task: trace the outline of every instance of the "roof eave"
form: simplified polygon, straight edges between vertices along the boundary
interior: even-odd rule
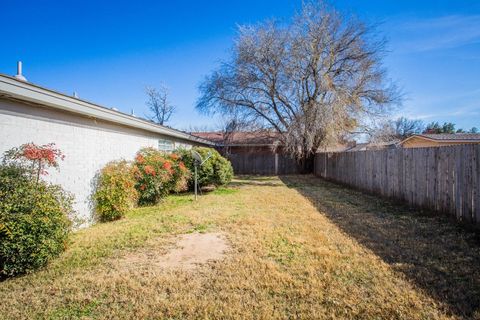
[[[29,102],[85,116],[104,120],[165,135],[185,140],[213,146],[217,145],[216,143],[173,129],[158,125],[126,114],[119,111],[114,110],[79,99],[62,94],[30,83],[26,83],[4,75],[0,75],[0,94],[15,99]]]
[[[442,142],[446,143],[450,142],[461,143],[473,143],[480,142],[480,139],[437,139],[430,137],[429,137],[422,135],[413,135],[409,137],[400,142],[399,144],[402,145],[408,141],[414,138],[418,138],[423,139],[434,142],[438,142],[442,143]]]

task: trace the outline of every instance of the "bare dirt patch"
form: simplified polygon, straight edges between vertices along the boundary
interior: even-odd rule
[[[208,262],[222,260],[230,247],[226,240],[225,235],[221,233],[192,233],[178,236],[175,240],[173,245],[169,250],[165,252],[165,247],[159,248],[158,246],[148,247],[127,255],[117,262],[121,267],[126,267],[129,269],[172,270],[191,270],[199,266]]]

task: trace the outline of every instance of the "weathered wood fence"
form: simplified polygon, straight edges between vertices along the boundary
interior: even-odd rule
[[[405,201],[411,205],[455,216],[458,220],[471,224],[480,225],[480,144],[425,148],[395,149],[334,153],[320,153],[316,155],[314,172],[318,176],[348,185],[383,196]]]
[[[235,174],[245,174],[268,175],[272,175],[293,174],[300,173],[295,161],[286,155],[269,153],[239,153],[237,154],[231,154],[226,157],[231,161]]]

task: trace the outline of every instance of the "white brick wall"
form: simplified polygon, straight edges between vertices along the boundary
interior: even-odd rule
[[[46,179],[52,183],[59,184],[75,195],[75,203],[74,207],[80,218],[85,219],[88,225],[92,222],[93,214],[92,205],[90,199],[95,176],[102,167],[110,161],[121,159],[131,160],[141,147],[157,147],[158,138],[166,138],[172,140],[176,146],[190,147],[189,141],[180,141],[145,131],[83,117],[37,106],[32,106],[16,102],[0,99],[0,153],[25,143],[32,142],[39,144],[45,144],[53,142],[65,155],[65,159],[60,165],[59,170],[51,169]]]

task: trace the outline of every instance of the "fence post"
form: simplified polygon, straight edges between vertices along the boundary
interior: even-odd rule
[[[278,153],[275,153],[275,175],[278,175],[278,164],[279,160],[278,157]]]

